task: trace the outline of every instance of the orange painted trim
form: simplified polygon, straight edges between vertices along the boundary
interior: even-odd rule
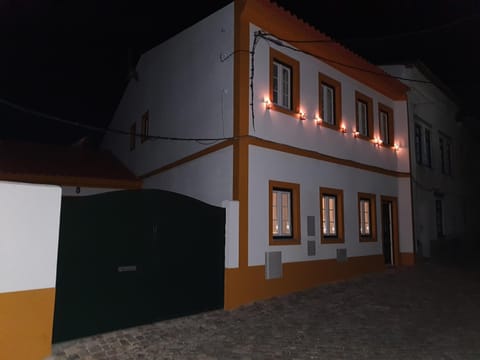
[[[143,175],[138,177],[143,180],[150,177],[154,176],[194,160],[222,149],[232,145],[234,140],[227,140],[222,142],[221,142],[214,145],[192,154],[173,162],[151,171]]]
[[[242,269],[225,269],[226,284],[225,295],[225,309],[230,310],[249,303],[308,289],[328,283],[346,280],[363,274],[375,272],[383,272],[385,268],[383,255],[370,255],[372,256],[352,257],[345,262],[338,262],[334,259],[297,262],[283,264],[283,278],[267,280],[265,278],[265,266],[254,266]]]
[[[249,144],[269,149],[283,152],[314,159],[351,167],[395,177],[410,177],[410,173],[400,172],[390,170],[360,163],[350,160],[338,158],[313,151],[299,148],[292,146],[274,142],[269,140],[262,139],[257,137],[249,136],[248,139]]]
[[[99,178],[83,177],[52,175],[29,174],[15,173],[0,173],[0,180],[7,181],[13,181],[40,184],[49,184],[62,186],[107,188],[120,189],[140,189],[142,186],[142,180],[137,180],[105,179]]]
[[[415,265],[415,254],[412,252],[404,253],[406,252],[401,252],[400,255],[400,265],[408,266],[412,266]]]
[[[246,140],[249,133],[250,109],[249,105],[250,87],[249,79],[250,75],[250,53],[245,51],[245,49],[250,49],[250,26],[246,12],[247,0],[239,0],[234,2],[234,26],[235,30],[234,39],[234,109],[234,136],[236,140],[234,143],[233,167],[233,200],[239,200],[239,269],[248,268],[248,200],[249,152],[248,143]]]
[[[55,292],[54,288],[24,291],[4,293],[0,293],[0,359],[41,360],[51,355],[51,347],[52,341]]]
[[[258,26],[264,31],[272,34],[281,39],[289,40],[317,40],[321,42],[298,42],[290,44],[303,51],[316,57],[334,68],[394,100],[406,100],[409,87],[391,76],[381,69],[329,37],[287,10],[268,0],[243,0],[243,12],[250,22]]]

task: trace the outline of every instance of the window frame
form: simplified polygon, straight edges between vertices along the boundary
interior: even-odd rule
[[[299,110],[300,81],[300,65],[298,61],[284,54],[273,48],[270,48],[270,101],[272,106],[271,109],[291,115],[294,114],[298,114]],[[291,69],[290,83],[290,108],[286,108],[274,102],[274,63],[278,63]]]
[[[320,187],[320,224],[321,244],[329,244],[344,243],[344,213],[343,190],[323,187]],[[335,208],[335,212],[337,232],[335,236],[325,235],[324,230],[323,223],[324,213],[323,200],[324,196],[334,196],[336,200]]]
[[[318,73],[319,95],[319,107],[318,111],[319,117],[323,120],[319,123],[322,125],[336,130],[340,130],[342,117],[341,90],[341,83],[338,81],[322,73]],[[333,90],[333,123],[325,121],[323,114],[324,102],[323,86],[327,86]]]
[[[359,228],[358,232],[359,236],[359,242],[377,242],[377,237],[376,204],[376,196],[375,194],[359,192],[358,195],[358,222]],[[369,202],[369,210],[370,230],[371,228],[370,234],[365,235],[361,233],[362,224],[361,209],[361,202],[366,200],[370,201]]]
[[[382,141],[382,145],[387,146],[393,146],[395,142],[394,135],[394,122],[393,109],[390,107],[381,103],[378,103],[378,112],[379,130],[379,134],[380,138]],[[381,116],[384,112],[387,116],[387,133],[388,141],[385,141],[385,140],[382,136]]]
[[[301,243],[300,214],[300,185],[295,183],[286,182],[271,180],[269,180],[269,245],[296,245]],[[290,221],[292,228],[291,236],[275,236],[273,233],[273,191],[286,191],[291,194],[290,201],[290,207],[291,219]]]
[[[450,138],[442,133],[439,133],[439,150],[440,168],[441,174],[451,176],[452,174],[452,143]]]
[[[148,140],[149,136],[149,110],[148,110],[144,113],[143,114],[141,120],[141,143],[143,143]]]
[[[355,108],[356,130],[358,133],[358,137],[367,140],[372,140],[374,135],[373,112],[373,99],[370,97],[358,91],[355,91]],[[367,128],[367,133],[366,135],[360,132],[360,123],[358,107],[358,102],[360,102],[366,105],[366,109],[367,115],[366,113],[367,120],[366,118]]]

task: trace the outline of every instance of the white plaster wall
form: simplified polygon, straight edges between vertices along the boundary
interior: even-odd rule
[[[408,130],[407,107],[406,101],[394,101],[379,93],[354,79],[347,76],[321,61],[306,54],[289,49],[261,39],[255,49],[254,68],[253,116],[250,112],[250,134],[258,137],[325,154],[387,169],[405,172],[409,172],[408,149]],[[266,110],[263,101],[269,97],[269,47],[271,47],[300,62],[300,107],[307,115],[307,120],[301,121],[291,115],[272,110]],[[403,148],[398,154],[390,148],[382,147],[377,148],[371,142],[353,137],[353,132],[356,128],[355,111],[355,90],[373,98],[374,136],[379,136],[378,109],[379,102],[392,108],[394,113],[394,125],[395,141]],[[318,113],[319,102],[318,93],[318,72],[320,72],[341,82],[342,96],[342,121],[347,129],[347,134],[317,125],[313,119]],[[252,25],[251,30],[252,42],[254,37],[254,32],[259,29]]]
[[[233,130],[233,56],[227,57],[233,52],[234,40],[234,8],[233,2],[142,55],[137,65],[138,81],[131,80],[116,110],[110,127],[128,132],[133,122],[137,122],[137,130],[139,134],[142,114],[148,110],[150,117],[150,125],[149,134],[171,138],[203,139],[232,137]],[[134,152],[129,150],[129,136],[108,133],[102,146],[110,150],[137,175],[142,175],[181,158],[201,150],[211,145],[211,141],[204,142],[171,140],[149,140],[143,143],[138,139]]]
[[[226,210],[225,238],[225,268],[239,268],[239,201],[229,201],[227,200],[222,203],[222,205]]]
[[[399,246],[400,252],[414,253],[413,223],[412,212],[411,213],[412,206],[411,187],[410,178],[398,178],[398,214],[399,236]]]
[[[249,240],[248,245],[249,265],[264,265],[266,251],[282,251],[282,262],[291,262],[335,258],[337,248],[347,248],[347,256],[358,256],[382,254],[381,231],[381,217],[380,196],[390,196],[399,198],[399,225],[402,229],[399,235],[401,251],[412,251],[412,246],[407,243],[412,241],[411,209],[409,201],[408,180],[401,181],[397,178],[358,169],[258,147],[250,145],[249,164]],[[301,245],[269,246],[269,180],[291,182],[300,184],[300,209]],[[345,244],[320,244],[320,187],[343,189],[344,201]],[[377,223],[378,242],[360,243],[358,237],[358,192],[376,193]],[[315,216],[316,226],[315,237],[307,237],[307,216]],[[317,249],[316,256],[307,256],[307,240],[315,240]]]
[[[48,288],[55,288],[61,200],[61,188],[57,186],[7,182],[1,181],[0,187],[0,293]]]
[[[176,167],[144,180],[144,188],[149,188],[160,189],[184,194],[215,206],[221,206],[224,200],[232,200],[233,182],[233,146],[222,149]]]

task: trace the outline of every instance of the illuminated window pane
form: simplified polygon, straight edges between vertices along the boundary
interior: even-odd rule
[[[322,200],[322,220],[323,234],[327,236],[336,236],[337,232],[336,225],[336,196],[330,195],[323,195]]]
[[[292,223],[291,198],[292,194],[291,191],[287,190],[274,189],[272,195],[272,231],[274,236],[281,237],[291,237],[293,233],[292,230]]]
[[[361,199],[360,202],[360,234],[363,236],[367,236],[371,235],[370,222],[371,224],[370,216],[371,218],[370,211],[370,200],[366,199]]]

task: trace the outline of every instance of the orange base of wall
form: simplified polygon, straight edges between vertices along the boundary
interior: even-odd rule
[[[414,253],[400,253],[400,265],[410,266],[415,265],[415,257]]]
[[[42,360],[51,355],[52,336],[55,292],[55,288],[24,291],[5,293],[0,293],[0,359],[23,360]]]
[[[383,255],[374,255],[370,256],[354,257],[348,258],[347,262],[338,262],[334,259],[291,263],[287,263],[283,264],[283,277],[280,279],[265,280],[265,266],[256,266],[239,269],[226,269],[225,274],[225,303],[224,308],[228,310],[253,302],[307,289],[326,283],[344,280],[363,274],[371,272],[380,272],[385,270],[384,258]]]

